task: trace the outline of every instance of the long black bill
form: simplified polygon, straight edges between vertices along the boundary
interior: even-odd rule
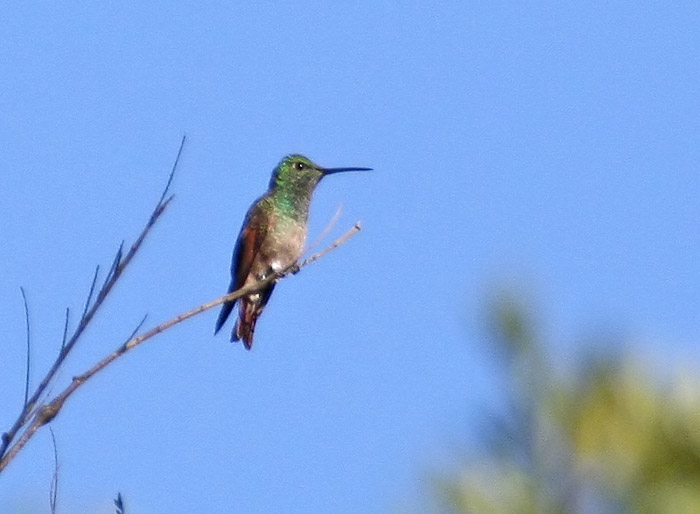
[[[356,171],[371,171],[373,168],[357,167],[341,167],[339,168],[324,168],[322,169],[325,175],[341,172]]]

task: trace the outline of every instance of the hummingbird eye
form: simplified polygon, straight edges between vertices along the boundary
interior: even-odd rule
[[[299,162],[295,163],[295,168],[298,170],[302,170],[306,168],[305,164],[302,162]]]

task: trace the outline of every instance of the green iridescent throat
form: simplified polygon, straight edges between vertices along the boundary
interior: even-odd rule
[[[300,220],[304,220],[307,218],[312,194],[315,184],[310,186],[307,184],[299,184],[298,181],[291,181],[285,184],[278,184],[273,192],[271,196],[274,207],[282,216],[288,217]]]

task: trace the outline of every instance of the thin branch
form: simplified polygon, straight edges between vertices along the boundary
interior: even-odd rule
[[[73,378],[71,382],[64,390],[45,405],[38,409],[30,424],[19,438],[0,461],[0,473],[42,426],[52,421],[62,408],[66,400],[79,388],[103,369],[120,357],[141,344],[177,324],[214,307],[260,290],[272,282],[277,281],[291,274],[296,274],[304,267],[314,262],[343,244],[362,229],[359,221],[352,228],[326,248],[312,255],[300,263],[296,263],[278,272],[273,273],[264,279],[254,284],[248,285],[228,294],[199,306],[185,313],[179,315],[147,331],[141,335],[132,338],[104,358],[84,373]]]
[[[304,266],[312,263],[334,250],[346,242],[358,232],[362,229],[360,220],[354,226],[343,235],[337,239],[329,246],[323,250],[316,253],[305,259],[300,266],[292,266],[290,272],[290,273],[295,274]]]
[[[31,342],[30,331],[29,312],[27,299],[24,288],[20,287],[23,300],[25,316],[26,332],[26,365],[25,384],[23,405],[25,409],[27,406],[29,395],[30,376],[31,354]]]
[[[53,429],[49,427],[52,442],[54,458],[54,471],[52,477],[50,489],[50,509],[51,514],[56,514],[56,508],[58,492],[58,475],[59,473],[58,456],[56,441],[55,436]]]
[[[125,514],[125,510],[123,500],[121,493],[118,493],[117,497],[114,501],[114,504],[116,509],[115,514]]]
[[[67,307],[66,310],[65,318],[64,327],[61,346],[61,352],[64,350],[66,343],[67,336],[69,323],[70,319],[70,308]]]
[[[333,228],[337,222],[342,212],[342,204],[339,204],[333,216],[327,225],[321,233],[307,248],[304,253],[310,251],[316,247],[330,232]]]
[[[10,444],[21,428],[41,414],[41,410],[34,415],[33,408],[49,385],[64,361],[82,335],[89,324],[102,305],[122,274],[139,250],[142,244],[164,212],[172,199],[172,195],[167,197],[186,139],[184,135],[181,140],[177,155],[165,187],[148,221],[126,255],[122,257],[122,245],[118,250],[113,262],[113,268],[97,294],[91,307],[89,307],[97,275],[96,271],[93,280],[93,285],[90,290],[83,314],[73,334],[64,343],[55,361],[25,405],[12,427],[6,432],[2,434],[2,441],[0,445],[0,463],[5,462]],[[0,472],[5,467],[0,465]]]
[[[126,341],[127,342],[134,338],[138,332],[142,327],[144,324],[146,320],[148,315],[146,313],[136,327],[133,330],[127,338]]]
[[[103,284],[100,290],[103,290],[107,284],[112,278],[114,275],[121,262],[123,251],[124,241],[122,241],[119,246],[109,270],[106,276]]]
[[[186,139],[186,134],[183,134],[178,151],[169,176],[168,180],[160,198],[158,204],[162,204],[166,203],[165,198],[170,189],[176,171],[179,164],[182,153]]]
[[[100,267],[101,266],[97,265],[94,272],[93,277],[84,307],[83,312],[80,319],[79,324],[82,324],[88,311],[92,297],[94,293]]]

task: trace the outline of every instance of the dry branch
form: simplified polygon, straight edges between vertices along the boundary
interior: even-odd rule
[[[234,300],[260,290],[273,281],[277,281],[291,274],[296,274],[304,267],[314,262],[343,244],[362,229],[359,221],[352,228],[326,248],[314,254],[300,263],[296,263],[283,270],[272,274],[257,283],[246,286],[179,315],[151,329],[136,337],[132,337],[118,348],[106,356],[84,373],[73,378],[70,384],[60,393],[47,403],[38,409],[31,422],[17,441],[0,461],[0,473],[41,427],[51,422],[64,406],[65,402],[72,394],[100,371],[125,354],[151,338],[196,315],[229,301]]]
[[[162,215],[172,199],[172,196],[166,198],[181,156],[186,138],[183,136],[166,185],[157,204],[144,228],[124,257],[121,243],[102,286],[93,300],[99,267],[96,269],[81,317],[72,335],[67,339],[68,319],[69,310],[66,311],[66,322],[62,346],[55,360],[50,368],[30,397],[26,399],[19,415],[9,430],[3,433],[0,443],[0,472],[6,467],[10,449],[10,445],[20,431],[33,419],[46,411],[46,407],[36,408],[51,382],[67,357],[74,348],[89,324],[102,305],[114,286],[140,249],[143,242]]]
[[[17,420],[10,430],[3,434],[0,449],[0,474],[41,427],[50,423],[61,410],[68,398],[100,371],[125,354],[151,338],[192,317],[224,303],[244,296],[262,289],[273,281],[278,281],[291,274],[296,274],[304,267],[314,262],[340,246],[362,229],[359,221],[348,231],[324,249],[303,260],[270,275],[263,280],[242,288],[190,310],[152,328],[140,335],[136,335],[146,319],[143,319],[125,342],[86,371],[72,379],[71,383],[61,392],[48,401],[38,402],[68,354],[74,348],[76,343],[117,281],[140,248],[145,238],[162,215],[172,198],[166,197],[185,142],[184,136],[165,189],[148,222],[135,242],[122,259],[122,245],[118,250],[105,280],[91,304],[99,271],[95,272],[83,313],[76,329],[72,336],[66,340],[69,313],[67,309],[63,341],[58,357],[40,384],[25,405]],[[337,214],[331,222],[335,223]]]

